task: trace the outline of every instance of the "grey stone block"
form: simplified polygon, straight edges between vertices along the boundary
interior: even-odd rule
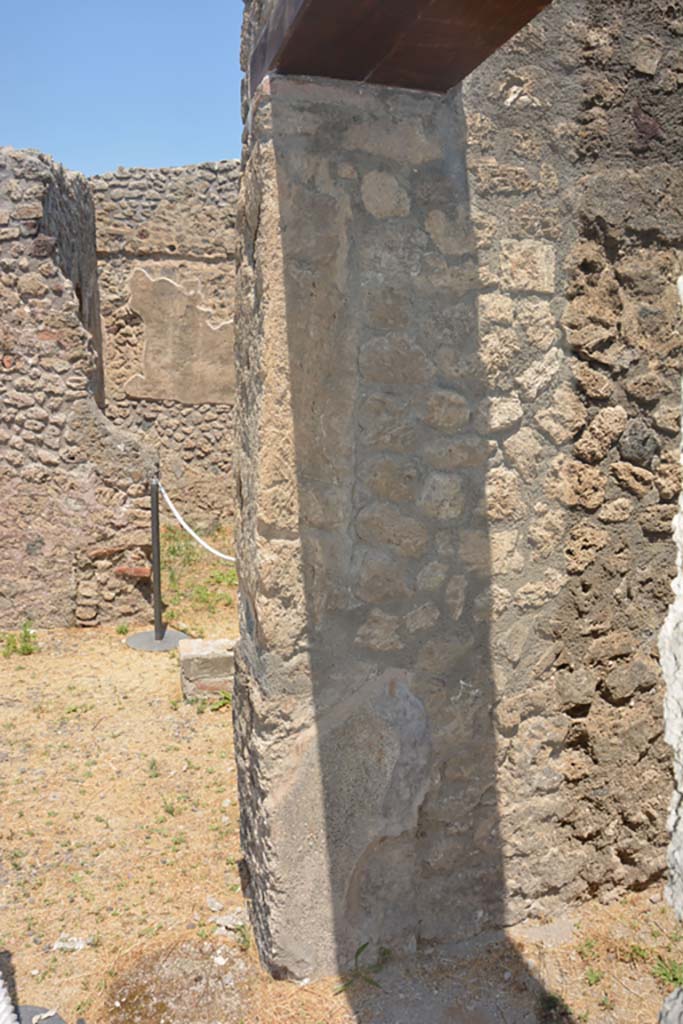
[[[234,667],[234,646],[236,641],[232,639],[210,640],[186,639],[180,641],[178,647],[182,689],[185,699],[207,698],[225,691],[232,691]]]

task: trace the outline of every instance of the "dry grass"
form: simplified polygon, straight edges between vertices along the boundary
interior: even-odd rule
[[[177,525],[168,522],[162,526],[162,595],[166,605],[165,618],[171,624],[195,636],[218,639],[227,636],[236,636],[238,631],[237,610],[237,578],[234,566],[207,553]],[[218,550],[230,554],[234,551],[231,527],[222,527],[203,537]]]
[[[116,957],[144,946],[156,934],[183,929],[189,933],[211,932],[206,897],[219,894],[223,903],[239,905],[237,810],[228,712],[202,714],[181,703],[176,657],[133,652],[111,629],[92,632],[62,630],[39,635],[40,651],[26,658],[12,657],[2,663],[4,682],[0,708],[0,783],[2,868],[0,946],[12,952],[22,1001],[60,1006],[68,1020],[88,1010],[93,993],[104,986],[109,965]],[[62,935],[87,940],[86,948],[73,953],[52,949]]]
[[[159,967],[182,943],[206,964],[208,980],[216,956],[245,971],[243,1024],[345,1024],[352,1020],[346,997],[333,995],[340,979],[302,986],[270,980],[258,968],[253,944],[245,951],[238,936],[217,936],[206,897],[219,898],[226,911],[243,906],[236,865],[240,854],[230,715],[182,704],[176,655],[151,655],[133,651],[113,628],[38,632],[38,651],[1,658],[0,737],[0,946],[11,954],[21,1001],[58,1008],[69,1024],[83,1015],[89,1024],[135,1024],[135,1019],[113,1015],[116,994],[133,976],[147,978],[149,992],[164,979]],[[557,999],[545,1020],[563,1020],[563,1001],[577,1024],[653,1024],[664,997],[683,973],[683,935],[657,891],[630,896],[614,906],[588,905],[561,934],[515,931],[519,951]],[[236,630],[234,588],[224,578],[211,580],[217,562],[191,556],[174,535],[165,534],[165,586],[178,620],[208,636],[230,635]],[[85,940],[85,947],[72,952],[53,948],[62,936]],[[218,547],[231,543],[226,533],[213,539]],[[149,1013],[143,1024],[159,1024],[162,1018]],[[500,984],[500,964],[488,975]],[[196,588],[205,585],[211,593],[198,598]],[[131,630],[149,627],[149,623],[129,623]]]
[[[608,906],[596,902],[588,904],[571,914],[564,926],[570,933],[554,941],[551,927],[545,935],[542,927],[534,938],[534,930],[517,929],[520,952],[535,969],[535,973],[571,1012],[571,1019],[579,1024],[655,1024],[665,996],[678,984],[675,973],[680,972],[683,984],[683,934],[670,909],[662,900],[660,887],[649,891],[631,894]]]

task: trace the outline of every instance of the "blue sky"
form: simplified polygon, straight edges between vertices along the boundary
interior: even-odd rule
[[[239,102],[239,40],[242,0],[109,0],[15,0],[2,6],[2,57],[0,61],[0,145],[38,148],[70,168],[90,175],[125,166],[161,167],[239,157],[241,132]]]

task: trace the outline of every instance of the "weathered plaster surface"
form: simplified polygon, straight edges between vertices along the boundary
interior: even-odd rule
[[[145,338],[142,373],[131,376],[124,384],[128,397],[172,400],[189,406],[209,403],[228,404],[234,397],[233,338],[232,320],[213,326],[209,320],[211,311],[198,305],[196,296],[177,285],[172,279],[151,277],[144,269],[138,268],[130,276],[130,308],[143,321]]]
[[[97,215],[97,243],[104,336],[107,413],[115,423],[141,433],[158,453],[164,480],[183,511],[202,525],[233,515],[231,476],[234,388],[233,333],[234,271],[234,217],[240,167],[233,160],[216,163],[161,169],[123,169],[90,179]]]

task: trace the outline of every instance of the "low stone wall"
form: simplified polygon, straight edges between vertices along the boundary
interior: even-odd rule
[[[156,463],[146,446],[110,424],[99,407],[103,395],[93,207],[86,179],[69,173],[38,152],[0,148],[0,412],[0,543],[4,554],[0,563],[0,625],[13,628],[27,618],[40,626],[91,623],[147,611],[145,586],[121,572],[131,565],[144,566],[148,521],[147,481]]]
[[[232,410],[234,395],[233,343],[234,215],[240,168],[234,160],[186,167],[149,170],[125,169],[90,179],[96,210],[100,297],[104,326],[104,352],[107,413],[114,423],[136,431],[158,452],[164,482],[182,511],[203,526],[232,516]]]

